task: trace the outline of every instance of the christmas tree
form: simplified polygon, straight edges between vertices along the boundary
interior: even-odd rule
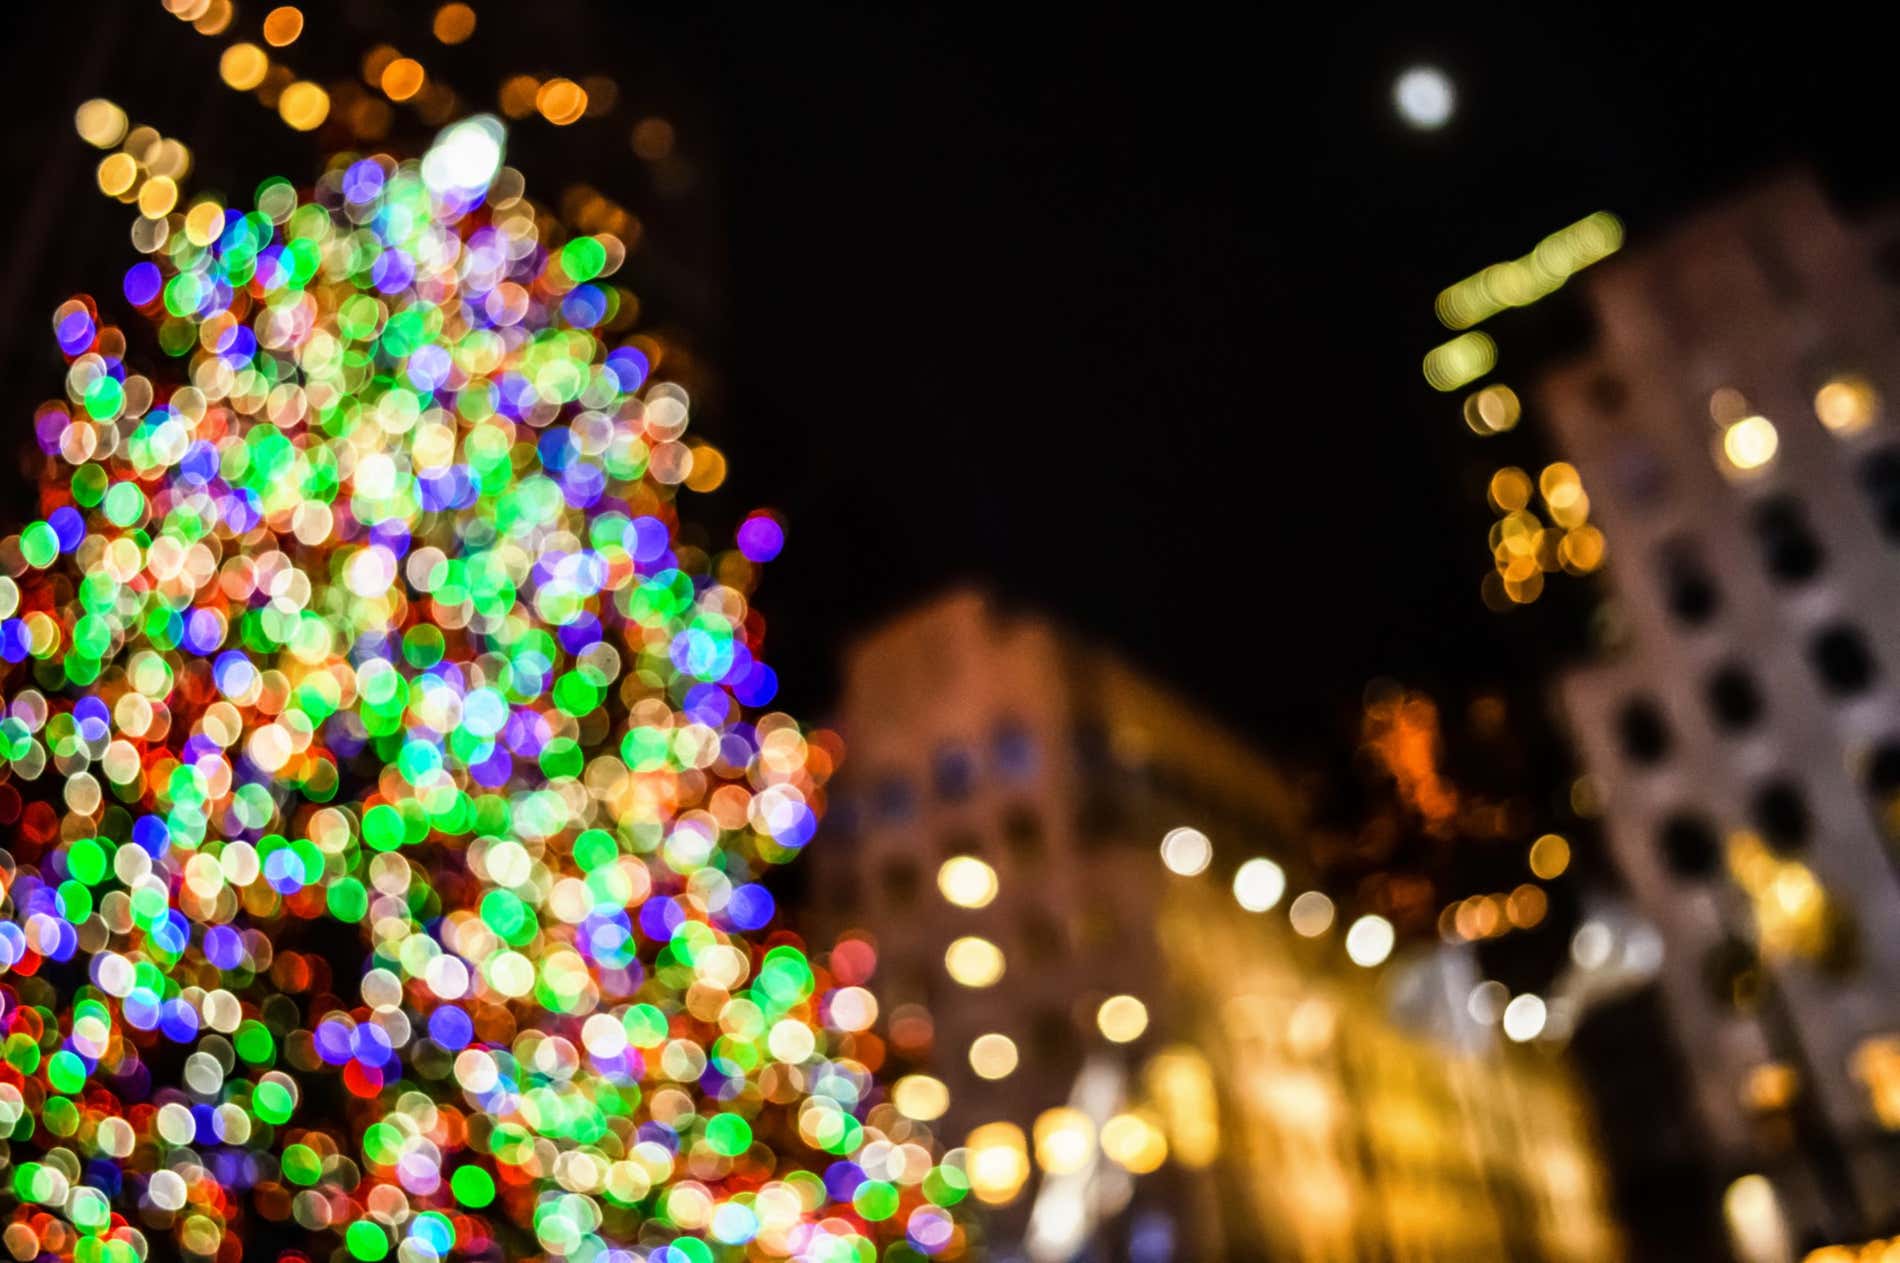
[[[63,397],[38,410],[39,517],[0,544],[0,814],[12,836],[0,929],[0,1109],[19,1206],[3,1236],[13,1257],[132,1263],[153,1255],[431,1260],[544,1255],[591,1263],[946,1257],[963,1252],[961,1164],[894,1109],[856,1047],[875,1020],[861,946],[834,972],[782,928],[760,876],[811,840],[837,743],[768,708],[776,689],[749,596],[784,535],[772,514],[750,514],[723,552],[683,543],[677,507],[692,465],[688,396],[637,342],[607,344],[618,240],[566,233],[502,166],[502,125],[485,115],[450,126],[420,161],[346,154],[306,192],[273,178],[243,207],[204,197],[157,219],[121,288],[149,325],[147,364],[90,296],[60,306],[52,330],[68,364]]]

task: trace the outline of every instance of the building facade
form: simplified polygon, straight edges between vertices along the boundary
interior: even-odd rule
[[[1900,1226],[1900,1068],[1900,869],[1893,795],[1900,790],[1900,427],[1895,288],[1880,275],[1882,233],[1844,223],[1810,181],[1790,177],[1728,203],[1593,271],[1583,284],[1599,330],[1594,349],[1546,376],[1533,405],[1577,471],[1610,552],[1606,655],[1562,681],[1562,702],[1602,807],[1605,836],[1634,899],[1666,942],[1659,990],[1690,1068],[1697,1116],[1724,1182],[1737,1253],[1752,1260],[1791,1259],[1812,1244],[1857,1239]]]
[[[1563,1067],[1530,1048],[1505,1058],[1489,1029],[1448,1041],[1401,1028],[1389,1015],[1388,989],[1446,966],[1439,952],[1373,969],[1349,963],[1342,930],[1302,858],[1300,797],[1275,768],[1188,703],[1042,618],[1008,614],[976,592],[934,601],[866,637],[848,655],[839,725],[847,745],[836,834],[812,853],[833,931],[864,931],[879,947],[878,999],[893,1022],[925,1019],[933,1033],[929,1070],[950,1088],[942,1135],[970,1140],[971,1171],[988,1166],[987,1146],[1016,1144],[1021,1159],[990,1171],[989,1249],[995,1258],[1064,1259],[1612,1259],[1619,1256],[1582,1107]],[[1433,1016],[1462,1022],[1470,979],[1442,991]],[[1289,918],[1301,897],[1323,920]]]

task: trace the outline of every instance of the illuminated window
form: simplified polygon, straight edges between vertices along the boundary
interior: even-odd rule
[[[935,791],[940,798],[950,801],[960,801],[970,794],[974,780],[974,763],[968,752],[960,746],[945,746],[938,750],[932,762],[932,768]]]
[[[1663,547],[1660,566],[1667,606],[1677,619],[1690,626],[1699,626],[1709,621],[1720,608],[1720,593],[1693,547],[1685,541],[1676,541]]]
[[[1836,623],[1817,633],[1811,641],[1809,651],[1811,663],[1828,691],[1838,696],[1847,696],[1867,691],[1876,677],[1877,667],[1864,639],[1857,629],[1845,623]]]
[[[1900,448],[1889,446],[1874,452],[1863,460],[1859,473],[1861,485],[1882,532],[1890,541],[1900,541]]]
[[[1785,850],[1798,848],[1807,842],[1811,828],[1811,815],[1804,796],[1799,786],[1790,779],[1778,778],[1757,789],[1752,802],[1752,814],[1755,825],[1765,839],[1777,847]]]
[[[1037,764],[1035,743],[1028,730],[1017,721],[1009,720],[998,725],[993,738],[992,747],[996,767],[1004,776],[1014,779],[1026,778],[1034,774]]]
[[[1803,507],[1795,497],[1783,495],[1771,498],[1758,505],[1753,514],[1753,527],[1769,573],[1777,582],[1789,584],[1800,583],[1812,578],[1821,570],[1824,557],[1822,548],[1810,529]]]
[[[1617,715],[1617,733],[1626,758],[1637,765],[1650,766],[1661,761],[1669,752],[1671,737],[1667,723],[1655,703],[1648,698],[1635,698],[1626,703]]]
[[[1702,879],[1711,876],[1716,868],[1719,849],[1716,834],[1705,819],[1689,813],[1679,813],[1666,820],[1659,836],[1665,861],[1671,872],[1680,877],[1691,879]]]
[[[1721,667],[1710,676],[1707,685],[1707,701],[1719,727],[1732,731],[1745,730],[1758,722],[1765,708],[1760,692],[1749,672],[1740,664],[1732,662]]]

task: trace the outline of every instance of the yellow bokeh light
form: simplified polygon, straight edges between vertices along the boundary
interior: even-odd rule
[[[435,39],[446,45],[456,45],[464,42],[472,36],[476,27],[476,14],[469,5],[462,3],[449,3],[441,6],[434,15],[432,29]]]
[[[1144,1003],[1134,996],[1124,994],[1110,997],[1100,1005],[1096,1016],[1097,1026],[1105,1038],[1116,1043],[1129,1043],[1139,1038],[1147,1029],[1149,1022],[1148,1010]]]
[[[129,123],[124,110],[112,101],[101,98],[85,101],[75,112],[75,125],[78,135],[88,143],[98,148],[110,148],[118,144],[125,136]]]
[[[1565,534],[1559,545],[1558,553],[1561,564],[1567,573],[1586,574],[1598,569],[1602,564],[1607,550],[1606,540],[1602,532],[1594,526],[1586,524]]]
[[[970,1131],[965,1143],[967,1154],[965,1169],[973,1193],[986,1204],[1001,1205],[1013,1200],[1029,1177],[1030,1169],[1025,1135],[1020,1127],[1006,1122],[993,1122]]]
[[[947,1111],[950,1101],[949,1090],[943,1082],[927,1074],[912,1074],[899,1079],[892,1087],[892,1100],[899,1112],[912,1119],[922,1122],[934,1121]]]
[[[241,42],[230,45],[221,55],[219,65],[220,77],[226,85],[235,90],[246,91],[253,89],[263,82],[270,65],[268,56],[263,49],[252,43]]]
[[[1144,1110],[1112,1116],[1104,1124],[1099,1135],[1102,1152],[1112,1161],[1132,1174],[1146,1174],[1157,1169],[1165,1162],[1168,1151],[1165,1133],[1153,1116]]]
[[[1431,386],[1440,391],[1451,391],[1489,373],[1497,364],[1497,349],[1495,341],[1488,334],[1473,332],[1461,335],[1433,349],[1425,356],[1422,367],[1424,375]]]
[[[1820,388],[1815,397],[1814,408],[1817,418],[1831,431],[1840,435],[1850,435],[1864,429],[1879,417],[1880,397],[1876,388],[1866,378],[1856,375],[1843,375],[1832,378]]]
[[[114,197],[123,196],[129,192],[138,177],[138,163],[127,154],[121,152],[110,155],[100,162],[97,172],[97,182],[101,192]]]
[[[221,34],[228,29],[235,17],[235,7],[227,0],[212,0],[204,8],[202,15],[193,22],[193,27],[199,34],[209,36]]]
[[[973,856],[957,856],[945,861],[939,870],[937,882],[940,892],[947,901],[959,907],[977,909],[987,906],[998,895],[999,883],[995,870],[987,863]]]
[[[1179,1045],[1163,1051],[1150,1060],[1143,1073],[1147,1093],[1162,1118],[1172,1152],[1183,1165],[1194,1168],[1206,1167],[1218,1154],[1220,1143],[1219,1110],[1212,1072],[1204,1056],[1191,1046]]]
[[[1013,1040],[999,1033],[987,1033],[977,1037],[970,1046],[968,1056],[972,1069],[979,1077],[989,1080],[1000,1080],[1012,1074],[1019,1063],[1019,1053]]]
[[[176,183],[168,177],[158,176],[149,179],[141,186],[137,199],[141,214],[149,218],[159,218],[169,213],[176,204],[179,193]]]
[[[273,47],[284,47],[296,41],[302,33],[304,26],[304,15],[296,6],[286,5],[270,10],[263,22],[262,31],[265,41]]]
[[[330,99],[325,89],[310,81],[298,81],[286,86],[278,102],[278,110],[284,121],[295,130],[310,131],[321,125],[329,115]]]
[[[1514,465],[1498,469],[1490,480],[1487,491],[1489,502],[1496,511],[1508,513],[1524,509],[1529,502],[1532,491],[1532,483],[1527,473]]]
[[[540,85],[535,98],[535,107],[548,121],[558,126],[564,126],[576,122],[585,114],[588,103],[587,93],[579,84],[569,79],[556,77]]]
[[[1545,834],[1537,839],[1531,846],[1529,854],[1529,865],[1534,875],[1543,880],[1550,880],[1562,875],[1570,865],[1571,849],[1566,839],[1556,834]]]
[[[1473,393],[1466,398],[1463,411],[1467,425],[1476,435],[1487,436],[1507,432],[1514,428],[1520,419],[1522,409],[1520,399],[1510,387],[1500,384],[1494,384]]]
[[[978,936],[964,936],[953,941],[946,950],[944,958],[945,966],[952,979],[961,985],[973,988],[983,988],[993,985],[1002,978],[1005,968],[1004,956],[1000,948],[988,940]]]
[[[426,71],[420,63],[412,58],[398,57],[384,67],[379,78],[379,85],[384,93],[393,101],[405,101],[415,96],[423,87],[426,81]]]
[[[691,448],[692,464],[685,481],[688,488],[696,492],[707,493],[715,490],[724,483],[727,473],[727,462],[723,453],[711,444],[702,443]]]
[[[1743,417],[1729,424],[1722,434],[1722,453],[1731,469],[1742,472],[1752,472],[1765,466],[1775,458],[1779,444],[1778,433],[1773,423],[1766,417],[1756,414]]]
[[[1093,1122],[1088,1115],[1076,1108],[1063,1106],[1046,1110],[1036,1118],[1033,1128],[1036,1164],[1046,1173],[1052,1175],[1073,1174],[1087,1166],[1095,1150],[1096,1134]]]
[[[203,201],[194,205],[187,214],[185,220],[185,233],[188,241],[199,247],[207,246],[218,239],[224,229],[224,208],[214,201]]]

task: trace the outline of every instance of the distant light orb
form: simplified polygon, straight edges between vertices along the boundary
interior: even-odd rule
[[[1364,967],[1371,968],[1385,961],[1390,955],[1395,944],[1395,929],[1389,921],[1375,914],[1369,914],[1356,919],[1348,930],[1346,941],[1347,954],[1354,963]]]
[[[1264,912],[1275,906],[1283,896],[1286,888],[1286,875],[1280,866],[1267,858],[1253,858],[1241,864],[1234,877],[1233,888],[1235,899],[1244,910],[1251,912]]]
[[[1548,1013],[1545,1003],[1541,998],[1533,994],[1524,994],[1513,998],[1504,1010],[1502,1021],[1504,1032],[1508,1038],[1515,1042],[1526,1042],[1537,1037],[1545,1029]]]
[[[1114,1043],[1129,1043],[1140,1037],[1149,1025],[1149,1011],[1140,999],[1124,994],[1110,997],[1099,1006],[1096,1023],[1104,1037]]]
[[[990,865],[978,858],[966,855],[953,857],[945,861],[938,873],[938,885],[941,893],[948,902],[959,907],[975,909],[987,906],[996,896],[999,884],[996,872]]]
[[[493,115],[479,114],[460,121],[441,131],[423,160],[422,169],[425,183],[433,193],[471,199],[485,192],[499,171],[503,156],[506,127]]]
[[[1289,909],[1289,919],[1295,932],[1304,937],[1316,937],[1324,933],[1332,926],[1335,916],[1335,904],[1326,894],[1316,891],[1306,891],[1296,898]]]
[[[1205,834],[1191,827],[1180,827],[1170,831],[1163,839],[1160,850],[1164,864],[1170,871],[1183,876],[1194,876],[1205,870],[1212,860],[1212,844]]]
[[[1450,120],[1456,101],[1455,90],[1448,76],[1436,67],[1419,66],[1406,70],[1395,82],[1393,92],[1394,102],[1402,118],[1409,126],[1421,130],[1436,130]]]

